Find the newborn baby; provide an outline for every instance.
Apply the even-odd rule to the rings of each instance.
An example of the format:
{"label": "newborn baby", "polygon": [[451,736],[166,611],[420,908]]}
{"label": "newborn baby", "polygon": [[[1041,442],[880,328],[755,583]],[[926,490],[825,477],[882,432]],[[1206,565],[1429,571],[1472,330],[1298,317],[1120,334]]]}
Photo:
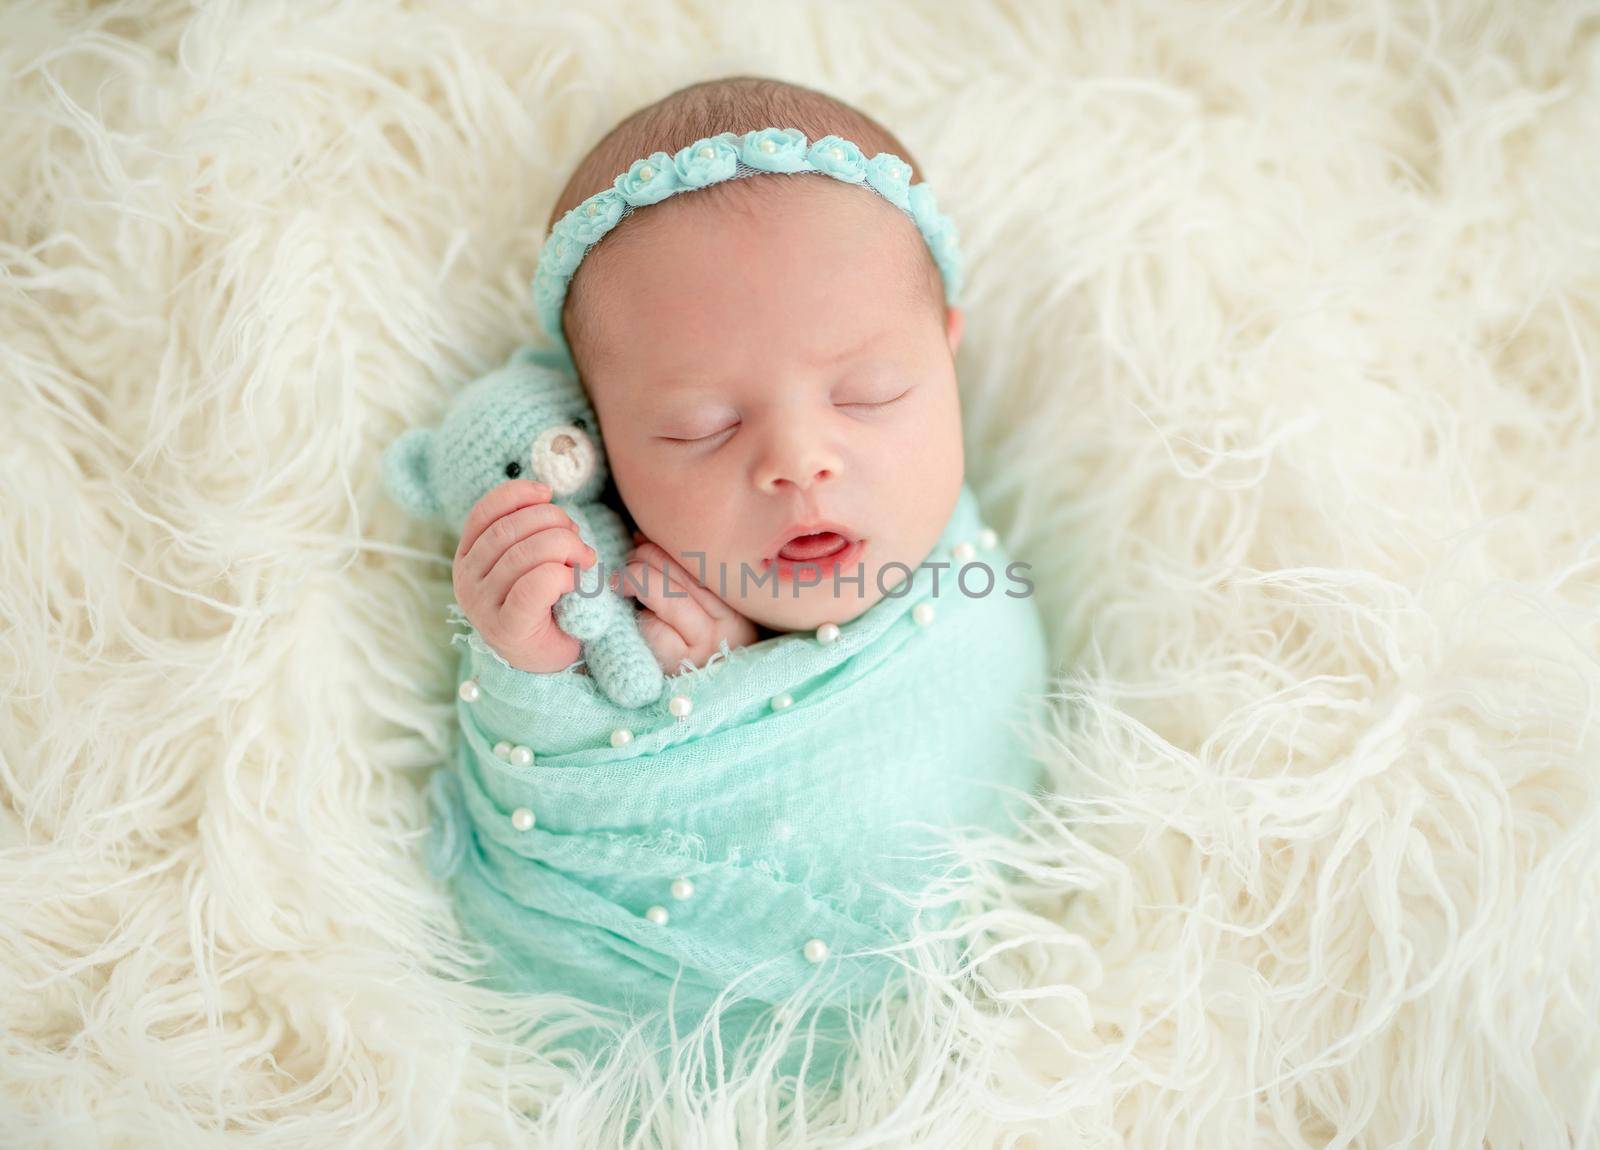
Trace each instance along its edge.
{"label": "newborn baby", "polygon": [[812,1004],[835,1013],[881,987],[914,914],[905,896],[927,888],[942,870],[928,827],[1008,828],[1015,798],[1039,780],[1023,732],[1047,682],[1042,629],[1027,590],[966,485],[955,355],[963,330],[955,236],[898,141],[861,113],[808,89],[743,77],[687,88],[623,121],[580,166],[562,196],[534,285],[542,321],[591,401],[618,498],[635,525],[634,547],[609,584],[637,601],[639,629],[668,679],[661,703],[619,707],[583,673],[582,645],[557,625],[557,603],[601,557],[544,485],[517,460],[466,515],[454,563],[454,589],[465,622],[457,767],[434,777],[436,873],[451,874],[462,927],[491,948],[496,985],[523,991],[557,990],[635,1013],[673,1005],[681,1022],[717,1012],[726,1043],[745,1033],[771,1004],[798,1003],[825,968],[835,980]]}
{"label": "newborn baby", "polygon": [[[964,479],[962,428],[953,357],[962,335],[963,312],[946,304],[937,269],[916,230],[898,209],[872,193],[821,176],[743,180],[661,202],[609,235],[584,258],[567,299],[572,354],[595,409],[617,490],[640,533],[625,570],[609,574],[610,585],[640,601],[640,629],[666,673],[766,635],[844,623],[868,609],[924,558],[949,519]],[[453,568],[457,600],[474,627],[510,665],[532,672],[560,671],[579,658],[578,642],[555,626],[551,608],[596,558],[542,487],[523,478],[493,489],[471,512]],[[735,189],[762,204],[759,211],[736,210],[715,198],[715,191]],[[834,592],[834,571],[860,577]],[[526,575],[530,593],[508,594]]]}

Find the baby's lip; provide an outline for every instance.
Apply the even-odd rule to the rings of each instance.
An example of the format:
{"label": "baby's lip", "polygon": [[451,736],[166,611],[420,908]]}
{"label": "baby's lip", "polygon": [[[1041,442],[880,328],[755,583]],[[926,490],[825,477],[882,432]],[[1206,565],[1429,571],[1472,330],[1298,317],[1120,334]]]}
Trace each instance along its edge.
{"label": "baby's lip", "polygon": [[859,536],[850,528],[836,521],[819,519],[792,523],[783,529],[783,533],[770,546],[763,560],[764,566],[769,566],[779,558],[779,552],[792,540],[800,536],[830,532],[837,534],[846,540],[847,545],[859,541]]}

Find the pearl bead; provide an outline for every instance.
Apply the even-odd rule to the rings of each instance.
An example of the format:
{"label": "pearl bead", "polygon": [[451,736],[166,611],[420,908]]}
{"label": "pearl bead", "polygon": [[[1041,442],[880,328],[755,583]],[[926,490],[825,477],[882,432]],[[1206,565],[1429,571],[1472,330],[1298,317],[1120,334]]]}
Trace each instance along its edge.
{"label": "pearl bead", "polygon": [[995,547],[998,541],[997,535],[991,528],[984,528],[979,535],[979,542],[986,549]]}
{"label": "pearl bead", "polygon": [[513,827],[520,832],[526,832],[534,826],[536,821],[534,813],[529,808],[521,807],[512,812],[511,820]]}
{"label": "pearl bead", "polygon": [[760,151],[770,154],[776,151],[776,142],[770,139],[763,139],[759,145]]}
{"label": "pearl bead", "polygon": [[685,877],[679,877],[671,884],[671,893],[673,898],[681,901],[690,898],[694,892],[694,883]]}
{"label": "pearl bead", "polygon": [[510,749],[507,758],[510,763],[517,766],[530,766],[534,761],[534,755],[530,748],[523,745],[516,745]]}
{"label": "pearl bead", "polygon": [[975,549],[971,543],[967,541],[961,541],[952,548],[952,555],[957,561],[965,563],[973,558],[975,553]]}
{"label": "pearl bead", "polygon": [[620,748],[628,743],[632,740],[633,736],[631,731],[625,728],[618,728],[611,733],[610,740],[612,746]]}
{"label": "pearl bead", "polygon": [[710,146],[704,146],[699,149],[698,155],[702,158],[709,159],[714,155],[714,149]]}
{"label": "pearl bead", "polygon": [[912,612],[913,619],[919,626],[927,626],[932,622],[935,616],[935,608],[931,603],[923,602],[915,605]]}
{"label": "pearl bead", "polygon": [[652,165],[646,164],[641,166],[638,172],[638,176],[644,180],[649,180],[653,178],[654,174],[654,170]]}
{"label": "pearl bead", "polygon": [[513,746],[507,740],[501,740],[494,745],[493,752],[496,757],[503,760],[508,758]]}
{"label": "pearl bead", "polygon": [[772,698],[770,703],[771,707],[774,711],[780,711],[792,705],[793,701],[792,696],[786,692],[777,695]]}
{"label": "pearl bead", "polygon": [[461,683],[458,688],[458,694],[461,699],[469,703],[477,701],[481,694],[479,686],[475,679],[469,678]]}
{"label": "pearl bead", "polygon": [[840,629],[836,623],[828,622],[818,627],[816,633],[817,640],[824,645],[831,644],[840,637]]}
{"label": "pearl bead", "polygon": [[841,148],[837,146],[833,146],[828,149],[828,155],[836,160],[841,157],[843,153]]}
{"label": "pearl bead", "polygon": [[669,701],[669,709],[672,714],[680,719],[690,714],[693,708],[693,703],[688,697],[680,694],[672,697]]}
{"label": "pearl bead", "polygon": [[596,213],[596,206],[593,202],[587,203],[586,212],[588,216],[593,217]]}
{"label": "pearl bead", "polygon": [[819,939],[811,939],[805,945],[803,950],[804,956],[808,962],[818,963],[824,960],[828,955],[829,949],[826,943]]}
{"label": "pearl bead", "polygon": [[657,925],[665,925],[668,921],[668,913],[665,908],[658,905],[649,908],[646,912],[645,916],[648,920]]}

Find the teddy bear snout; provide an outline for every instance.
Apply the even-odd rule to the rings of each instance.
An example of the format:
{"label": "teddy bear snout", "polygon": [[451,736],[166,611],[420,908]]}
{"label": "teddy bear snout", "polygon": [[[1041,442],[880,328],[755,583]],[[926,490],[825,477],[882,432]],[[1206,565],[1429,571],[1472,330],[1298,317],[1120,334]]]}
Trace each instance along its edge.
{"label": "teddy bear snout", "polygon": [[599,464],[598,447],[583,430],[573,425],[563,425],[546,429],[535,438],[529,453],[535,477],[550,485],[555,495],[569,495],[583,487],[594,474]]}

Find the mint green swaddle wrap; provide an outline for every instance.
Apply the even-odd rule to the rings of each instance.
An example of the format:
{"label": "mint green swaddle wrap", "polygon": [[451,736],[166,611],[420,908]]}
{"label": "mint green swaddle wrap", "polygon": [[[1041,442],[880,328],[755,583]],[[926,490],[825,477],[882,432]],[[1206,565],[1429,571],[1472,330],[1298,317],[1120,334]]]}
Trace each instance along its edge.
{"label": "mint green swaddle wrap", "polygon": [[[1031,713],[1043,706],[1048,660],[1030,585],[983,523],[973,493],[964,484],[948,524],[924,565],[825,644],[812,632],[794,632],[734,650],[698,669],[669,677],[660,700],[646,707],[620,708],[576,664],[558,673],[533,674],[507,666],[472,630],[462,635],[461,679],[475,684],[458,702],[461,735],[453,765],[433,776],[430,865],[449,880],[462,929],[492,952],[489,982],[505,990],[566,993],[637,1017],[673,1008],[680,1033],[706,1013],[720,990],[736,983],[720,1022],[725,1043],[735,1043],[774,1004],[797,992],[834,1017],[878,992],[897,966],[893,957],[857,953],[891,946],[910,933],[915,895],[951,865],[924,824],[1008,832],[1026,794],[1042,781],[1025,741]],[[830,1072],[844,1047],[812,1055],[812,1069]],[[924,925],[941,926],[954,909],[950,904],[921,912]],[[532,751],[527,766],[504,758],[507,744]],[[677,696],[692,704],[681,718],[670,707]]]}

